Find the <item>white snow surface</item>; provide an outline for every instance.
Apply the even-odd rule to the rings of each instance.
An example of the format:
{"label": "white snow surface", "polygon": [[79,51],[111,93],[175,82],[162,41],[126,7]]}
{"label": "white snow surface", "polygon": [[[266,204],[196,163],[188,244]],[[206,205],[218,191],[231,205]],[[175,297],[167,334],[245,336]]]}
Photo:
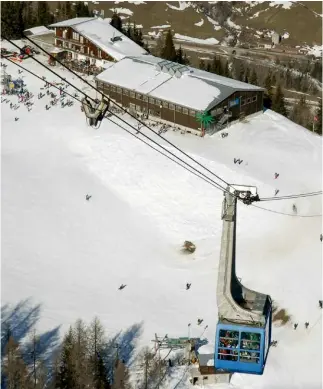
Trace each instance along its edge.
{"label": "white snow surface", "polygon": [[191,37],[175,33],[173,38],[184,41],[192,42],[200,44],[205,44],[209,45],[218,44],[219,42],[217,39],[213,38],[209,38],[203,39]]}
{"label": "white snow surface", "polygon": [[149,28],[155,29],[159,29],[168,28],[172,26],[168,24],[164,25],[158,26],[153,26]]}
{"label": "white snow surface", "polygon": [[241,30],[241,26],[238,25],[233,22],[229,16],[226,21],[229,26],[237,30]]}
{"label": "white snow surface", "polygon": [[177,7],[168,3],[165,4],[170,8],[174,10],[182,11],[186,9],[187,8],[191,7],[191,3],[189,2],[183,1],[179,1],[179,6]]}
{"label": "white snow surface", "polygon": [[[209,341],[208,346],[212,353],[217,319],[216,287],[222,223],[221,219],[222,193],[154,151],[107,120],[95,131],[87,126],[78,103],[69,108],[52,107],[48,112],[43,108],[48,101],[46,96],[40,100],[36,99],[31,113],[22,105],[18,111],[11,111],[8,104],[2,103],[2,303],[15,303],[30,296],[42,306],[42,314],[36,329],[42,332],[61,324],[61,334],[78,318],[88,321],[98,314],[109,336],[136,323],[142,323],[142,333],[137,346],[150,345],[155,333],[172,336],[187,336],[187,324],[191,323],[191,336],[200,336],[201,330],[196,321],[200,316],[208,326],[205,336]],[[281,327],[276,324],[273,328],[273,339],[278,340],[278,346],[270,350],[264,374],[260,376],[234,374],[230,385],[216,386],[222,389],[245,389],[320,388],[322,384],[322,312],[317,306],[322,296],[322,245],[319,239],[323,219],[290,217],[239,204],[237,231],[237,273],[246,286],[271,295],[279,306],[287,309],[299,326],[295,332],[291,323]],[[169,132],[164,136],[229,182],[257,185],[260,197],[273,196],[275,188],[280,189],[280,195],[320,190],[322,186],[322,142],[320,137],[269,110],[263,114],[254,115],[245,123],[234,124],[227,131],[230,135],[223,140],[219,134],[204,138]],[[310,197],[287,201],[275,201],[257,205],[280,212],[292,213],[292,203],[296,204],[300,215],[322,214],[321,197]],[[48,81],[61,81],[28,58],[21,65],[36,73],[46,76]],[[163,389],[173,388],[180,380],[182,388],[190,388],[184,369],[179,367],[172,384],[168,383]],[[44,83],[26,72],[24,80],[36,97]],[[197,245],[196,253],[185,257],[179,252],[183,241],[189,239]],[[8,63],[8,74],[18,77],[18,67]],[[69,80],[81,88],[89,89],[72,75]],[[236,156],[244,160],[239,167],[232,162]],[[128,285],[123,291],[117,291],[121,282]],[[186,281],[193,283],[189,292],[185,290]],[[65,78],[68,72],[55,68]],[[311,322],[308,331],[304,327],[304,321]],[[87,193],[93,195],[90,201],[84,200]],[[13,96],[9,100],[15,103],[17,98]],[[274,172],[281,174],[274,180]],[[13,121],[18,114],[19,122]]]}
{"label": "white snow surface", "polygon": [[222,28],[215,20],[208,16],[206,16],[208,21],[213,25],[214,30],[220,30]]}
{"label": "white snow surface", "polygon": [[288,39],[290,36],[291,35],[287,32],[285,32],[282,34],[282,38],[284,39]]}
{"label": "white snow surface", "polygon": [[54,33],[52,34],[56,33],[52,30],[51,30],[44,26],[39,26],[35,27],[24,30],[24,35],[27,32],[31,32],[32,36],[39,35]]}
{"label": "white snow surface", "polygon": [[323,46],[315,45],[311,47],[310,46],[306,46],[307,49],[308,47],[308,54],[311,55],[315,55],[313,56],[320,58],[318,57],[322,57],[323,47]]}
{"label": "white snow surface", "polygon": [[110,10],[117,13],[118,14],[123,14],[131,16],[133,15],[133,11],[130,10],[126,8],[111,8]]}
{"label": "white snow surface", "polygon": [[284,6],[281,8],[286,9],[290,9],[293,3],[294,2],[288,1],[274,1],[269,3],[269,6],[272,7],[280,5]]}
{"label": "white snow surface", "polygon": [[201,26],[204,24],[204,19],[203,18],[198,22],[193,24],[200,27]]}

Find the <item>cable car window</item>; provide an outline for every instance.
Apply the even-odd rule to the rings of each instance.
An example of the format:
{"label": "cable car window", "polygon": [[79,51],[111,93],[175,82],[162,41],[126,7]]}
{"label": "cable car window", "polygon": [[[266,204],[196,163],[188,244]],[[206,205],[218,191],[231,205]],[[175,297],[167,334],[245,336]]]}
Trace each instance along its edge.
{"label": "cable car window", "polygon": [[256,350],[259,351],[260,349],[260,343],[261,335],[258,333],[246,332],[242,332],[241,334],[240,349],[252,350]]}
{"label": "cable car window", "polygon": [[219,348],[218,351],[218,359],[234,361],[238,361],[238,350],[223,349]]}
{"label": "cable car window", "polygon": [[237,348],[239,343],[239,332],[237,331],[224,330],[220,330],[219,337],[219,343],[220,347]]}
{"label": "cable car window", "polygon": [[259,352],[255,352],[245,351],[240,350],[240,362],[249,363],[259,363],[260,361],[260,354]]}

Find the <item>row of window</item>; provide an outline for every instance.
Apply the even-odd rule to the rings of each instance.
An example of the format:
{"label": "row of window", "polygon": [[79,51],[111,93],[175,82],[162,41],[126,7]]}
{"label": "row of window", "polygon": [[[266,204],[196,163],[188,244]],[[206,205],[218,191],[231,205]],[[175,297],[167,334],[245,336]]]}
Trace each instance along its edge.
{"label": "row of window", "polygon": [[[111,85],[100,83],[98,83],[98,87],[109,89],[110,87],[111,92],[114,92],[122,94],[125,96],[129,96],[134,99],[140,100],[144,102],[148,102],[151,104],[159,106],[159,108],[166,108],[170,110],[174,110],[181,113],[195,117],[196,113],[196,111],[170,103],[144,95],[125,89],[123,89],[120,87],[116,87]],[[135,106],[135,104],[130,104],[130,106],[133,105]],[[137,104],[136,107],[140,107]]]}
{"label": "row of window", "polygon": [[219,339],[218,358],[224,360],[239,361],[241,362],[258,363],[260,362],[260,349],[261,335],[258,333],[248,332],[244,332],[225,330],[221,329],[219,333]]}
{"label": "row of window", "polygon": [[241,106],[243,106],[252,102],[258,101],[257,100],[257,96],[253,96],[252,98],[241,99]]}

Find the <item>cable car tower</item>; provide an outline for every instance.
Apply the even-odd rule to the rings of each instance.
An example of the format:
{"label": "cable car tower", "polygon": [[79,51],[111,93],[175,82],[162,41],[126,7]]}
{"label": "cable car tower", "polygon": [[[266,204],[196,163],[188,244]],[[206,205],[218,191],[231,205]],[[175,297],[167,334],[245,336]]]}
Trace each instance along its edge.
{"label": "cable car tower", "polygon": [[223,225],[217,289],[218,321],[216,332],[214,363],[216,369],[222,369],[227,371],[251,374],[263,374],[271,339],[272,313],[272,302],[270,296],[246,288],[238,279],[236,275],[236,236],[237,204],[238,196],[246,205],[259,200],[255,187],[236,185],[227,186],[223,203],[222,213]]}

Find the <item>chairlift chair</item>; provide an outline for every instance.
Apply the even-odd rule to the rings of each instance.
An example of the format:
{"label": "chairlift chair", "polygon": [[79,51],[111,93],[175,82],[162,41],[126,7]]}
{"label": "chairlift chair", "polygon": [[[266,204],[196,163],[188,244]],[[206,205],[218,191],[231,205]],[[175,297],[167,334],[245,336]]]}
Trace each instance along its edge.
{"label": "chairlift chair", "polygon": [[98,129],[109,108],[109,101],[103,98],[102,97],[101,103],[98,99],[94,104],[85,97],[85,98],[82,99],[82,106],[81,110],[85,113],[87,121],[87,124],[94,128],[94,129]]}

